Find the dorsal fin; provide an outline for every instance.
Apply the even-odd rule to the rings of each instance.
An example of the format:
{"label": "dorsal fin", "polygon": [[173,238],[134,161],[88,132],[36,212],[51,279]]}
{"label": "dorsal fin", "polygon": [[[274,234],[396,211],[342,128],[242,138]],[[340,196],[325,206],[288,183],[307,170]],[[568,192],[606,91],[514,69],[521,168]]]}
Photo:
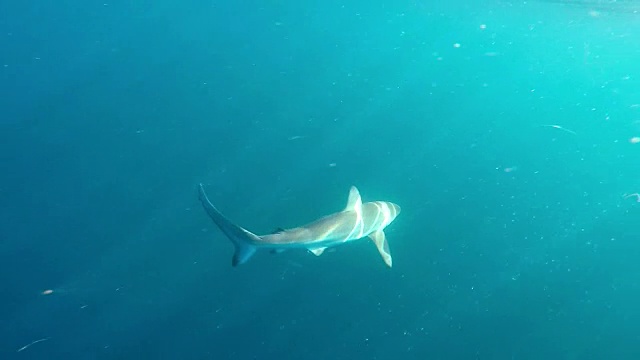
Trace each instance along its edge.
{"label": "dorsal fin", "polygon": [[362,207],[362,202],[360,194],[358,190],[354,185],[350,189],[348,200],[345,210],[349,211],[350,210],[354,210],[359,211]]}

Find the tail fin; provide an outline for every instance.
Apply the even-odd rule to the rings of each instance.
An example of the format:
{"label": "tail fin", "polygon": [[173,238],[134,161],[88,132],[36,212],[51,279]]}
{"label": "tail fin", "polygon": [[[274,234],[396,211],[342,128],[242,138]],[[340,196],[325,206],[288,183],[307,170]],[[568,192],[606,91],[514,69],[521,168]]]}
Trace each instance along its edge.
{"label": "tail fin", "polygon": [[213,221],[219,228],[233,243],[235,247],[235,252],[232,259],[232,266],[235,266],[243,264],[249,260],[256,250],[254,243],[260,241],[260,238],[256,235],[233,223],[215,208],[208,198],[205,192],[202,184],[199,184],[199,198],[202,204],[207,213]]}

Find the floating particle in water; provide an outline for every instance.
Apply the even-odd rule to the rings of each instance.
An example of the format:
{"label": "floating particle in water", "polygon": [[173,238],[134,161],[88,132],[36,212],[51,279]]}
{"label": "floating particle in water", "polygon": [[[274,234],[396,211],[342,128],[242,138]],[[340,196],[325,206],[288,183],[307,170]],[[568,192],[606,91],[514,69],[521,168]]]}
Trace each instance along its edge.
{"label": "floating particle in water", "polygon": [[636,202],[640,202],[640,194],[636,193],[632,193],[634,194],[626,194],[622,196],[626,199],[629,198],[634,197],[636,198]]}
{"label": "floating particle in water", "polygon": [[51,289],[47,289],[43,291],[42,290],[41,295],[50,295],[54,293],[55,292]]}
{"label": "floating particle in water", "polygon": [[49,340],[49,338],[41,338],[43,339],[36,340],[24,346],[17,350],[17,352],[21,352],[38,343]]}
{"label": "floating particle in water", "polygon": [[574,131],[563,127],[559,125],[555,125],[539,125],[543,127],[548,127],[556,129],[569,133],[573,135],[577,135],[578,134]]}
{"label": "floating particle in water", "polygon": [[460,48],[461,46],[461,44],[459,43],[454,43],[453,46],[455,48]]}
{"label": "floating particle in water", "polygon": [[478,27],[482,30],[485,30],[486,28],[486,24],[482,24]]}
{"label": "floating particle in water", "polygon": [[638,136],[634,137],[631,137],[629,140],[629,141],[631,144],[635,144],[640,143],[640,137],[636,137]]}

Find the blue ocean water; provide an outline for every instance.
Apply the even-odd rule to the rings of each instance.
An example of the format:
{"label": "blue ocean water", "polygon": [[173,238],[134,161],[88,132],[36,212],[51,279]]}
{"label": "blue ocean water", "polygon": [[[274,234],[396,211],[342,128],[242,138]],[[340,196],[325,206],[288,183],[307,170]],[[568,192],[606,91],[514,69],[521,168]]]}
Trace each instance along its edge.
{"label": "blue ocean water", "polygon": [[[0,359],[640,359],[639,262],[640,168],[640,5],[631,1],[316,1],[69,1],[0,3],[0,280]],[[350,185],[358,186],[365,201],[386,199],[402,206],[401,214],[386,230],[395,266],[388,270],[368,239],[315,256],[300,250],[275,255],[259,252],[245,266],[231,267],[233,247],[199,207],[196,185],[203,182],[212,200],[228,217],[255,233],[267,233],[279,227],[292,227],[344,208]]]}

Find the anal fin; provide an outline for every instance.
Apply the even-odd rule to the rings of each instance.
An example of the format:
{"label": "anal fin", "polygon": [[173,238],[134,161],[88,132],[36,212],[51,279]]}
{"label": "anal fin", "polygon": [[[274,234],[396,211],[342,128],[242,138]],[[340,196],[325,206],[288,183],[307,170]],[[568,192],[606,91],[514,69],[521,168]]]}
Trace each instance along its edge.
{"label": "anal fin", "polygon": [[386,237],[383,230],[378,230],[370,234],[369,236],[375,244],[379,252],[385,263],[388,267],[392,267],[392,259],[390,251]]}

